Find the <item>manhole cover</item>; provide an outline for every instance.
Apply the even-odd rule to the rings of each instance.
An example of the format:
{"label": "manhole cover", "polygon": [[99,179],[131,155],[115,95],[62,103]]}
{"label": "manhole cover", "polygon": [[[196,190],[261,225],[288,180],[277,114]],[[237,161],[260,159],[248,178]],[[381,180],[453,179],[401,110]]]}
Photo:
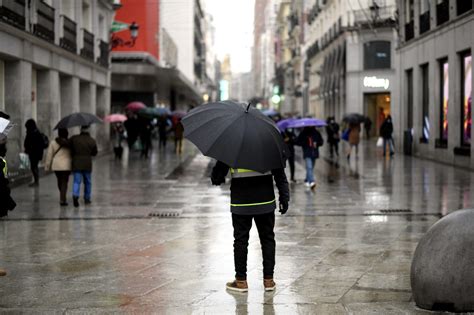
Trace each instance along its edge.
{"label": "manhole cover", "polygon": [[149,213],[150,218],[151,217],[178,217],[180,216],[180,212],[174,211],[156,211]]}
{"label": "manhole cover", "polygon": [[382,213],[410,213],[413,211],[409,209],[381,209],[383,210],[378,210]]}

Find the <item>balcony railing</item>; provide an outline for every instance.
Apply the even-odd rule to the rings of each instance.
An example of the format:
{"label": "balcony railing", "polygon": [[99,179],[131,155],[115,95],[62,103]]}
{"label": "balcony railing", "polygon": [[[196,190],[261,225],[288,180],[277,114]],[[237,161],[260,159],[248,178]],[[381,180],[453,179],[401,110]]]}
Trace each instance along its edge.
{"label": "balcony railing", "polygon": [[88,59],[93,60],[94,60],[94,35],[88,31],[84,29],[82,29],[83,33],[83,46],[80,52],[81,56]]}
{"label": "balcony railing", "polygon": [[108,68],[109,64],[109,43],[100,40],[99,44],[99,48],[100,54],[98,60],[97,59],[98,64],[106,68]]}
{"label": "balcony railing", "polygon": [[419,18],[420,26],[420,34],[422,34],[430,30],[430,11],[426,11],[425,13],[421,14]]}
{"label": "balcony railing", "polygon": [[375,23],[379,23],[388,20],[393,20],[395,15],[396,7],[394,6],[385,6],[378,8],[378,10],[373,12],[368,10],[358,10],[354,11],[354,23],[357,24]]}
{"label": "balcony railing", "polygon": [[55,36],[54,30],[55,20],[55,9],[50,6],[42,1],[37,1],[37,23],[33,27],[33,33],[37,36],[50,42],[54,42]]}
{"label": "balcony railing", "polygon": [[436,5],[437,20],[437,24],[438,26],[447,22],[448,20],[449,22],[449,2],[448,0],[444,0],[444,1]]}
{"label": "balcony railing", "polygon": [[472,10],[472,1],[464,0],[457,0],[457,15],[460,15],[469,11]]}
{"label": "balcony railing", "polygon": [[25,0],[0,0],[0,21],[4,22],[23,30],[25,29]]}
{"label": "balcony railing", "polygon": [[62,25],[63,34],[60,40],[60,46],[65,49],[71,52],[76,53],[77,49],[77,30],[76,23],[67,17],[63,15],[61,15]]}
{"label": "balcony railing", "polygon": [[405,41],[408,41],[414,38],[414,20],[411,21],[405,25]]}

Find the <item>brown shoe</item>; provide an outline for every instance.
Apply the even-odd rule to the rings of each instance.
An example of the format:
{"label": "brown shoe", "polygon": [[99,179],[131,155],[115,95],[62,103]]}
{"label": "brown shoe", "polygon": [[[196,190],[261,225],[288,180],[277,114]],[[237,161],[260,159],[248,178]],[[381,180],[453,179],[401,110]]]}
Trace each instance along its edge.
{"label": "brown shoe", "polygon": [[6,270],[5,270],[1,268],[0,269],[0,276],[6,276],[7,274]]}
{"label": "brown shoe", "polygon": [[232,282],[228,282],[226,285],[226,289],[231,290],[229,291],[243,292],[247,292],[248,290],[248,285],[246,280],[235,280]]}
{"label": "brown shoe", "polygon": [[272,280],[274,279],[265,279],[263,280],[265,291],[274,291],[276,287],[276,283]]}

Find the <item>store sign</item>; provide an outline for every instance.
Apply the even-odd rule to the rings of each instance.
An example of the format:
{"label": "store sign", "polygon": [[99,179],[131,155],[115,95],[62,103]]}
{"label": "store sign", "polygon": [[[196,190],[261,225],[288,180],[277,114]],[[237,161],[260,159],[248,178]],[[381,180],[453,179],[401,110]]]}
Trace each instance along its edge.
{"label": "store sign", "polygon": [[386,91],[389,87],[390,82],[389,79],[383,78],[379,78],[375,76],[371,76],[371,77],[366,76],[363,80],[364,87],[373,88],[384,88]]}

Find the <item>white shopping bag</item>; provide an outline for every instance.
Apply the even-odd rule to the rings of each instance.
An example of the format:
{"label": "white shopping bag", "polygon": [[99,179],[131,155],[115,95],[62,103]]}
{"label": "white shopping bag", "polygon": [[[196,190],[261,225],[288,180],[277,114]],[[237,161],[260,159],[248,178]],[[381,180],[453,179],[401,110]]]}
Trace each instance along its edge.
{"label": "white shopping bag", "polygon": [[376,144],[376,147],[380,148],[383,147],[383,138],[381,137],[379,137]]}
{"label": "white shopping bag", "polygon": [[21,169],[30,169],[30,165],[29,156],[25,153],[19,153],[20,164],[19,167]]}

